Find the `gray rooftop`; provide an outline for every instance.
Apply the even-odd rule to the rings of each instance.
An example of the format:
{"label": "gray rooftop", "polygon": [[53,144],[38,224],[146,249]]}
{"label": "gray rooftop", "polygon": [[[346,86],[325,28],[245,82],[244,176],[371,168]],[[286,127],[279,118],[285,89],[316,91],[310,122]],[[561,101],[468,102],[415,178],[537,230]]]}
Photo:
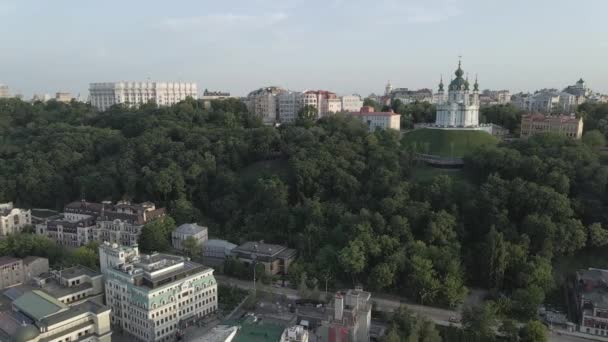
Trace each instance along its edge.
{"label": "gray rooftop", "polygon": [[194,235],[206,230],[207,230],[207,227],[204,227],[199,225],[195,223],[188,223],[178,226],[175,230],[175,232],[180,234],[189,235]]}
{"label": "gray rooftop", "polygon": [[287,249],[288,248],[280,245],[269,244],[262,242],[249,241],[233,249],[233,252],[237,252],[252,253],[259,255],[273,256]]}
{"label": "gray rooftop", "polygon": [[81,265],[77,265],[63,270],[61,270],[61,277],[64,278],[68,279],[75,278],[86,275],[87,276],[92,277],[101,276],[101,273]]}

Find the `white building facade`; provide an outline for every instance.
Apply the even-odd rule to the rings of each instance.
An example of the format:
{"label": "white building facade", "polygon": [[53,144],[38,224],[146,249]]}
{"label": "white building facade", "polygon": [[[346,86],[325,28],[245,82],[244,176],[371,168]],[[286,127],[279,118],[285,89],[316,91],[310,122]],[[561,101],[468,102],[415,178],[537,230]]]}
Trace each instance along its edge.
{"label": "white building facade", "polygon": [[12,201],[7,203],[0,203],[0,236],[5,236],[9,234],[19,233],[26,226],[32,224],[31,219],[31,210],[27,210],[16,208],[14,208]]}
{"label": "white building facade", "polygon": [[170,106],[184,100],[188,97],[198,98],[197,84],[192,82],[107,82],[105,83],[91,83],[89,88],[91,105],[101,111],[105,111],[110,107],[117,104],[126,104],[130,106],[138,106],[152,101],[161,106]]}
{"label": "white building facade", "polygon": [[106,303],[111,309],[111,321],[113,326],[118,326],[139,341],[175,341],[179,331],[185,326],[197,319],[214,313],[217,309],[217,285],[212,269],[178,256],[163,254],[140,255],[136,250],[132,249],[128,252],[130,256],[121,263],[109,268],[107,261],[115,257],[107,257],[106,253],[117,255],[124,252],[125,247],[104,243],[99,248],[100,260],[105,260],[105,268],[102,268],[105,276]]}
{"label": "white building facade", "polygon": [[464,72],[459,61],[458,69],[455,72],[456,78],[452,80],[449,86],[447,97],[444,94],[444,88],[443,81],[440,82],[438,93],[439,97],[439,101],[437,105],[437,112],[435,126],[446,128],[471,128],[479,126],[479,87],[476,79],[472,92],[469,88],[469,81],[463,78]]}
{"label": "white building facade", "polygon": [[375,131],[377,128],[385,130],[388,129],[400,130],[400,119],[401,115],[395,114],[392,110],[388,112],[375,112],[373,107],[369,106],[362,106],[359,112],[353,112],[348,114],[359,119],[368,127],[369,131]]}
{"label": "white building facade", "polygon": [[264,124],[275,124],[278,120],[279,109],[278,106],[277,96],[287,91],[279,87],[270,86],[270,87],[260,88],[249,93],[245,101],[249,113],[262,119]]}
{"label": "white building facade", "polygon": [[342,106],[341,110],[345,112],[355,112],[360,111],[361,107],[363,107],[364,100],[358,95],[348,95],[346,96],[342,96],[341,99],[341,106]]}

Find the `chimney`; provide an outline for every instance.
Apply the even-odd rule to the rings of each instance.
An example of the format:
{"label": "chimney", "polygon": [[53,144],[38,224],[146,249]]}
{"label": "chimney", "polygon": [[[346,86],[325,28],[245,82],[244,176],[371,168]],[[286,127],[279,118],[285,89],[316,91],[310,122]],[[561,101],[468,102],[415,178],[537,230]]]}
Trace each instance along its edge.
{"label": "chimney", "polygon": [[342,295],[338,292],[335,296],[334,305],[335,308],[334,317],[336,321],[342,321],[343,317],[344,303],[344,299]]}

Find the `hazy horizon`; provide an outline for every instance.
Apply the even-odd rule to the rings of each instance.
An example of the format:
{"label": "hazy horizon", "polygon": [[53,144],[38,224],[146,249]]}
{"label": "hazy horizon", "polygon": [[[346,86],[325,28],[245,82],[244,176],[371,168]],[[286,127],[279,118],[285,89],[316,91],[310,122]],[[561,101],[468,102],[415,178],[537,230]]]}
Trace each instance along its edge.
{"label": "hazy horizon", "polygon": [[87,97],[90,82],[160,80],[197,82],[200,94],[205,89],[226,91],[242,96],[259,87],[274,85],[296,90],[325,89],[342,94],[357,93],[364,96],[382,92],[388,79],[396,87],[436,89],[441,74],[447,83],[457,65],[458,56],[462,54],[463,68],[472,79],[478,74],[481,89],[508,89],[514,92],[550,88],[562,89],[582,77],[593,90],[608,93],[608,29],[602,17],[608,8],[608,2],[599,0],[581,2],[540,0],[534,2],[519,0],[502,3],[496,1],[412,0],[345,1],[259,0],[220,2],[186,0],[169,3],[154,0],[121,2],[113,0],[93,3],[72,0],[44,1],[22,0],[0,0],[0,32],[3,48],[0,57],[0,83],[8,85],[12,93],[22,93],[28,99],[31,95],[67,91]]}

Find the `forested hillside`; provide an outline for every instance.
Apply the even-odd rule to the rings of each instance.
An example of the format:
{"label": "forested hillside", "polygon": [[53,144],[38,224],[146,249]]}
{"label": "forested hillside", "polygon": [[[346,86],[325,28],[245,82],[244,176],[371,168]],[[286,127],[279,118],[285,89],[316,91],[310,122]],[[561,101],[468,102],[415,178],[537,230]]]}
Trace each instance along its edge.
{"label": "forested hillside", "polygon": [[0,113],[0,201],[14,201],[18,206],[61,209],[65,203],[85,197],[92,201],[127,199],[138,201],[148,200],[167,207],[177,223],[197,221],[210,225],[210,235],[231,240],[260,239],[297,248],[301,259],[293,266],[292,281],[297,282],[305,272],[310,285],[329,279],[344,284],[361,283],[373,290],[393,291],[421,302],[452,306],[461,302],[469,285],[486,287],[498,295],[497,312],[525,319],[534,317],[536,306],[554,286],[551,262],[557,256],[574,253],[588,245],[602,246],[608,244],[607,192],[608,168],[600,163],[599,151],[583,143],[547,135],[507,146],[483,148],[466,157],[465,180],[442,175],[424,183],[410,181],[415,164],[411,153],[401,144],[398,132],[378,131],[370,134],[361,123],[339,115],[321,120],[315,125],[284,125],[278,128],[266,127],[247,113],[245,106],[237,100],[216,101],[208,111],[200,102],[189,100],[170,108],[143,107],[137,110],[118,108],[99,114],[83,104],[38,103],[33,105],[16,100],[1,100]]}

